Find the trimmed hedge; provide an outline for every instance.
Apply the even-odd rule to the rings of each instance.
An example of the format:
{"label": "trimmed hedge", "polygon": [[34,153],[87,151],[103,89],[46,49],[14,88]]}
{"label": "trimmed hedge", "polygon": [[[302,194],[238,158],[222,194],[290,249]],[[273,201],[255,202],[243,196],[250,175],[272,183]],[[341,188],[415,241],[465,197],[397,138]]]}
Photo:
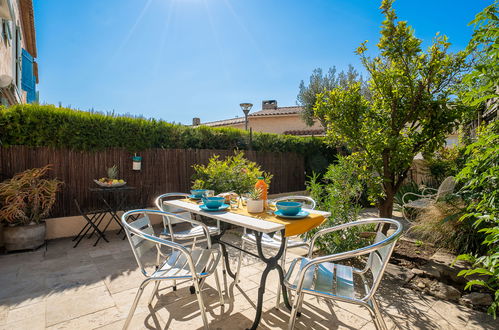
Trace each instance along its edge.
{"label": "trimmed hedge", "polygon": [[[231,128],[215,128],[203,126],[195,128],[153,119],[134,118],[100,114],[46,105],[29,104],[27,105],[16,105],[8,108],[0,107],[0,145],[4,146],[15,145],[38,146],[46,146],[91,151],[101,150],[112,147],[124,148],[132,152],[153,148],[178,149],[249,149],[249,134],[243,130]],[[335,149],[326,145],[323,138],[311,137],[299,137],[266,133],[253,133],[251,147],[255,151],[282,152],[294,152],[305,156],[308,170],[321,171],[324,165],[334,160],[336,154]]]}

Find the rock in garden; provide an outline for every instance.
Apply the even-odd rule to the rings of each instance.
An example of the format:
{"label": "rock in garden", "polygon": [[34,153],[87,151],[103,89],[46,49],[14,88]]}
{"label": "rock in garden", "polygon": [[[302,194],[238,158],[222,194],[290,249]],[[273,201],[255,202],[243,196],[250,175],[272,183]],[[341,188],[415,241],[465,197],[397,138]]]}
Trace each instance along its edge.
{"label": "rock in garden", "polygon": [[463,294],[462,301],[466,304],[489,306],[492,302],[492,298],[489,294],[485,293],[474,292],[464,295]]}
{"label": "rock in garden", "polygon": [[429,290],[432,295],[438,298],[442,299],[455,301],[459,300],[459,299],[461,295],[460,291],[455,288],[452,286],[440,282],[434,281],[431,286]]}

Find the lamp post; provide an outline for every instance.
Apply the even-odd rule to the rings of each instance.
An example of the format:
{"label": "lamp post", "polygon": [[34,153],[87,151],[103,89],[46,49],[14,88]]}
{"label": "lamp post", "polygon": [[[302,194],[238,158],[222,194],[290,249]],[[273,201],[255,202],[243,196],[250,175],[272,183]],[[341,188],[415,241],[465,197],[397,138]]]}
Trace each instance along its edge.
{"label": "lamp post", "polygon": [[240,106],[245,116],[245,130],[248,130],[248,115],[253,105],[254,104],[248,103],[241,103]]}

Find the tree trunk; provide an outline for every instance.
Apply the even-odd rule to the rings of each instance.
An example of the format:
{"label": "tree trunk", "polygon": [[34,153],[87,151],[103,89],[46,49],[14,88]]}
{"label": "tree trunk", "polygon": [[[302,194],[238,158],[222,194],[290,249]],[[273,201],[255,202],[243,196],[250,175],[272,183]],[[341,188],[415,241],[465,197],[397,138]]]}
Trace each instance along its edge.
{"label": "tree trunk", "polygon": [[[382,218],[392,218],[393,211],[394,195],[395,195],[392,189],[386,189],[385,194],[386,194],[384,198],[379,200],[379,217]],[[382,234],[386,234],[390,227],[390,225],[388,224],[384,224],[382,230]]]}

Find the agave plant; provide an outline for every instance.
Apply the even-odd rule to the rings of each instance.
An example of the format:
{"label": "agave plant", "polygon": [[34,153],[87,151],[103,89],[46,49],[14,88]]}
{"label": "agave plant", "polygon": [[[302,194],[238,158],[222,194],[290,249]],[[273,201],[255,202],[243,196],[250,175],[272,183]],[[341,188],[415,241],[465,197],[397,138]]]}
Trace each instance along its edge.
{"label": "agave plant", "polygon": [[56,194],[62,182],[56,179],[44,179],[43,177],[50,169],[51,165],[44,166],[46,167],[30,169],[17,174],[13,177],[0,183],[0,204],[4,206],[0,210],[0,219],[12,225],[25,225],[37,223],[48,216],[50,211],[56,200]]}

